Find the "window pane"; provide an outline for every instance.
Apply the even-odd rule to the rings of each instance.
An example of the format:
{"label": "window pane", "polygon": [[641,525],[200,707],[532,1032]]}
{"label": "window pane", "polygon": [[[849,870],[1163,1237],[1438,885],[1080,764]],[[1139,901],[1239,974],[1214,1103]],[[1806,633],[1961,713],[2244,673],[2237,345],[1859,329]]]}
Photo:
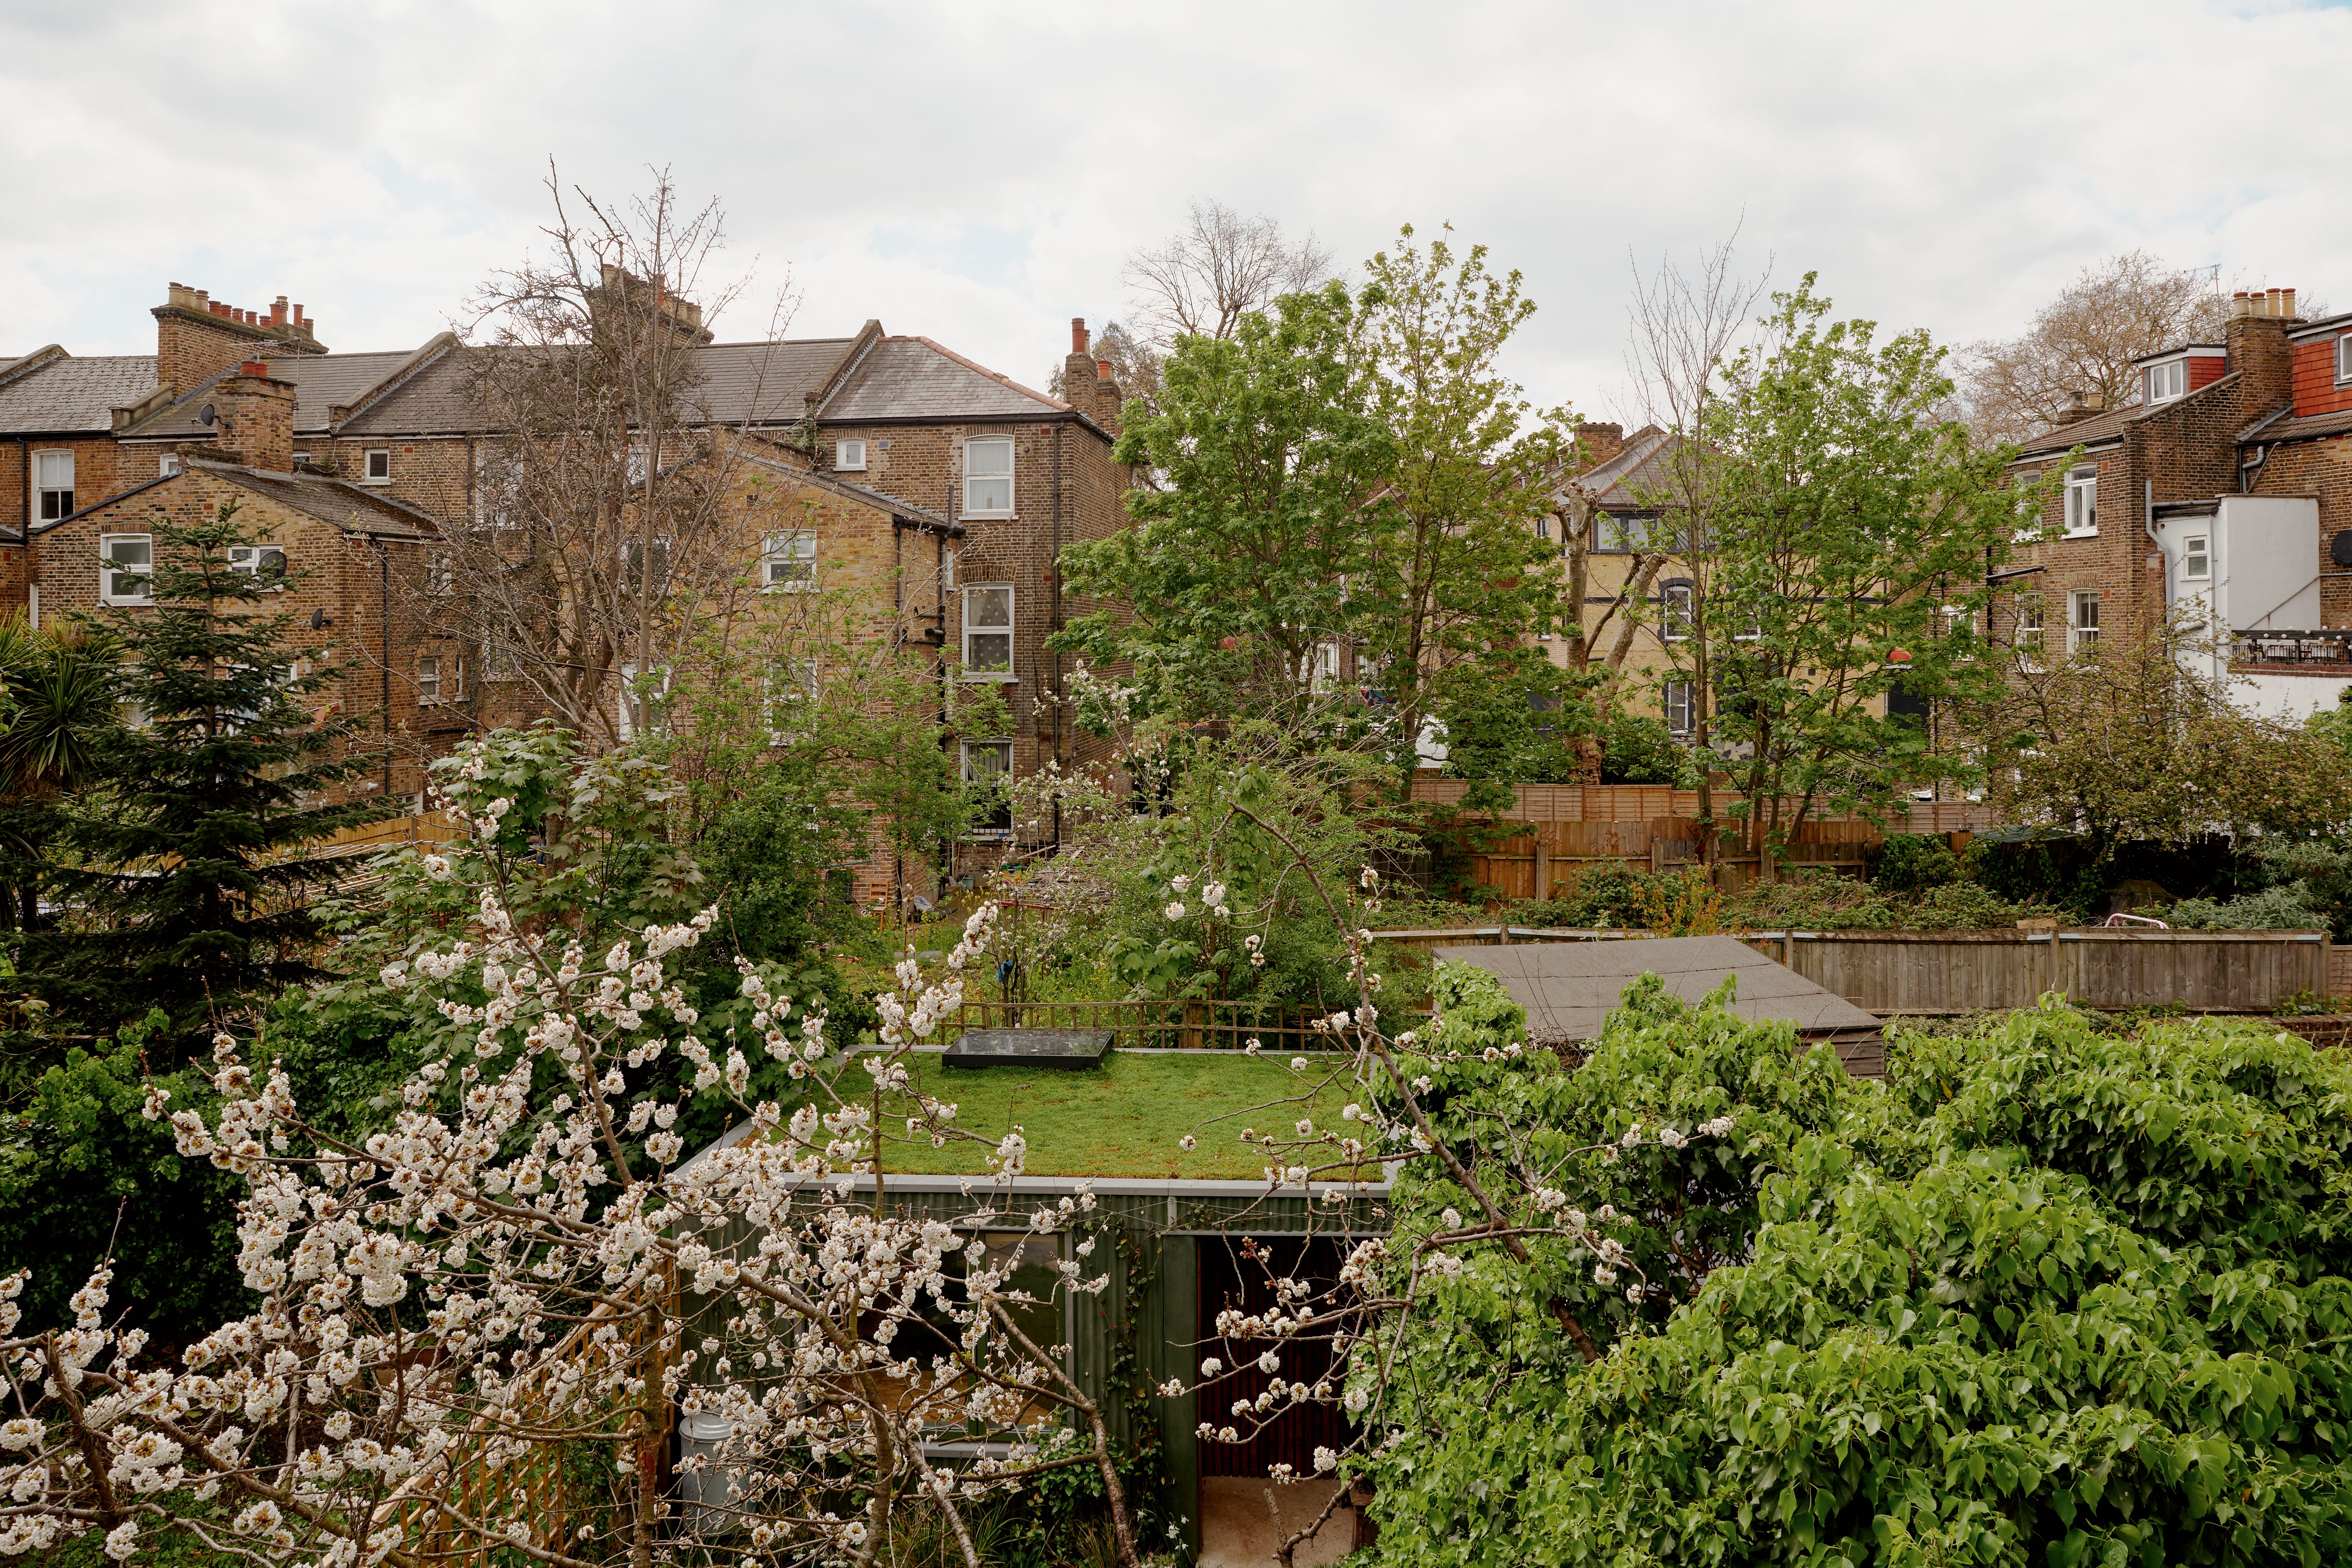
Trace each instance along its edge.
{"label": "window pane", "polygon": [[1010,671],[1012,639],[1008,633],[971,633],[968,639],[967,664],[971,669],[990,671]]}
{"label": "window pane", "polygon": [[68,452],[42,453],[38,458],[39,486],[44,488],[70,489],[74,483],[74,455]]}
{"label": "window pane", "polygon": [[965,447],[965,470],[967,477],[985,476],[1011,476],[1013,469],[1013,444],[1010,438],[968,441]]}
{"label": "window pane", "polygon": [[966,493],[966,510],[975,513],[1009,513],[1012,509],[1012,484],[1009,477],[976,477],[968,480]]}
{"label": "window pane", "polygon": [[1008,628],[1012,626],[1012,590],[1003,586],[967,591],[966,613],[968,624],[977,627]]}

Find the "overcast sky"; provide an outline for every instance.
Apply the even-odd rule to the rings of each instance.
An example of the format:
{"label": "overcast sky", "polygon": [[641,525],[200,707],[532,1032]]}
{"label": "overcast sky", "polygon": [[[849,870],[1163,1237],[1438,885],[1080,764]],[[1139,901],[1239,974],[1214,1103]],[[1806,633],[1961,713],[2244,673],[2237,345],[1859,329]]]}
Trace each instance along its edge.
{"label": "overcast sky", "polygon": [[1540,304],[1513,361],[1533,394],[1601,417],[1619,411],[1629,250],[1649,265],[1740,229],[1742,256],[1786,283],[1814,268],[1841,309],[1960,342],[2011,330],[2086,263],[2136,246],[2244,286],[2280,285],[2352,302],[2352,8],[2166,0],[1941,4],[1157,4],[641,5],[130,4],[0,2],[0,356],[58,340],[75,353],[152,352],[152,308],[174,279],[252,308],[284,292],[307,307],[335,350],[409,348],[451,322],[471,286],[525,254],[547,213],[546,162],[596,193],[628,193],[663,163],[689,197],[720,197],[730,215],[726,270],[753,282],[719,334],[758,336],[780,287],[798,296],[794,335],[838,335],[876,316],[892,331],[926,334],[1034,385],[1066,351],[1067,318],[1122,315],[1121,258],[1175,228],[1190,198],[1212,197],[1316,235],[1353,263],[1409,221],[1487,243]]}

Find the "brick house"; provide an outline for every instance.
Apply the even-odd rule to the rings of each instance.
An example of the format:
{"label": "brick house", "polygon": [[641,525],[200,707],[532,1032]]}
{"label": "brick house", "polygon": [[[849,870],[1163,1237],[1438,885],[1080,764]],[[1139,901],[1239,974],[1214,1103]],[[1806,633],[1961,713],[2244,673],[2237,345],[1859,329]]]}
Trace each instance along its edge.
{"label": "brick house", "polygon": [[[1000,687],[1012,718],[1005,734],[967,742],[964,765],[975,776],[1099,760],[1103,748],[1074,730],[1063,703],[1067,658],[1045,650],[1047,636],[1093,604],[1065,601],[1055,563],[1062,545],[1121,528],[1130,474],[1109,455],[1119,427],[1120,392],[1076,319],[1062,399],[1024,387],[925,337],[889,335],[874,320],[846,338],[715,343],[694,306],[673,306],[698,362],[694,423],[729,434],[808,519],[801,547],[832,580],[888,591],[892,615],[875,631],[967,681]],[[499,439],[470,393],[469,350],[445,332],[409,350],[330,353],[300,305],[245,311],[174,282],[156,308],[157,354],[78,359],[54,345],[0,363],[0,496],[17,496],[24,523],[0,532],[0,608],[95,605],[100,528],[132,534],[122,509],[238,490],[254,517],[291,530],[305,556],[325,551],[324,526],[344,530],[340,547],[422,561],[435,531],[476,523],[482,467]],[[452,633],[430,604],[431,575],[414,566],[372,587],[357,570],[319,580],[345,598],[317,605],[323,626],[372,629],[367,665],[406,758],[389,789],[406,795],[418,767],[471,728],[528,721],[536,706],[495,658]],[[769,572],[760,538],[745,538],[746,574]],[[975,852],[1001,853],[1013,830],[1000,827]],[[177,472],[191,483],[156,496],[147,486]],[[619,703],[623,670],[600,671]]]}
{"label": "brick house", "polygon": [[2352,625],[2352,314],[2307,322],[2297,317],[2292,288],[2237,294],[2222,342],[2178,344],[2139,359],[2139,401],[2115,410],[2085,407],[2023,444],[2011,472],[2022,483],[2049,478],[2053,487],[2043,512],[2021,532],[1995,619],[1996,633],[2033,645],[2075,650],[2105,637],[2140,635],[2171,612],[2191,612],[2230,632],[2226,652],[2213,662],[2251,679],[2250,701],[2262,711],[2295,716],[2336,705],[2336,692],[2352,678],[2346,634],[2313,635]]}
{"label": "brick house", "polygon": [[395,662],[417,639],[402,589],[417,576],[435,530],[432,517],[395,499],[333,478],[296,472],[291,457],[292,387],[250,360],[234,373],[210,381],[220,436],[169,454],[160,472],[103,498],[28,526],[26,546],[38,564],[43,613],[118,621],[153,613],[150,572],[158,562],[157,517],[185,527],[206,521],[231,501],[254,544],[232,551],[231,565],[265,581],[282,578],[260,607],[294,615],[297,671],[313,658],[333,657],[342,676],[327,693],[327,711],[372,715],[383,740],[381,771],[362,788],[394,800],[415,797],[423,784],[419,763],[435,732],[461,733],[465,727],[442,712],[437,695],[391,679]]}
{"label": "brick house", "polygon": [[[1559,530],[1563,585],[1567,584],[1570,550],[1580,543],[1584,552],[1586,580],[1582,608],[1596,664],[1624,637],[1628,647],[1618,678],[1618,700],[1626,711],[1659,717],[1676,737],[1690,737],[1696,727],[1690,682],[1672,679],[1678,652],[1692,623],[1694,583],[1689,568],[1671,546],[1679,530],[1671,517],[1672,453],[1678,438],[1652,424],[1626,436],[1617,423],[1585,423],[1577,433],[1584,467],[1558,485],[1559,512],[1537,523],[1539,530]],[[1571,662],[1565,640],[1548,638],[1541,641],[1553,663],[1566,668]]]}

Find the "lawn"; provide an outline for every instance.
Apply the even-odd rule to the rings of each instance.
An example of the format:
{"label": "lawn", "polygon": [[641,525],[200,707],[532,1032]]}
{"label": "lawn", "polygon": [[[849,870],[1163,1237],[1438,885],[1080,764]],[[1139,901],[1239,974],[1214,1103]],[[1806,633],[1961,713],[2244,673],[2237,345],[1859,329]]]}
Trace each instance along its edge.
{"label": "lawn", "polygon": [[[1238,1141],[1244,1127],[1290,1133],[1294,1123],[1310,1113],[1318,1126],[1351,1131],[1339,1113],[1346,1102],[1364,1096],[1343,1082],[1323,1082],[1346,1069],[1344,1057],[1314,1057],[1307,1072],[1293,1074],[1286,1057],[1112,1052],[1098,1067],[1076,1071],[1024,1067],[950,1068],[934,1053],[908,1058],[919,1084],[927,1092],[959,1107],[957,1125],[994,1139],[1014,1124],[1021,1126],[1029,1144],[1028,1172],[1043,1176],[1262,1179],[1267,1160]],[[886,1142],[886,1169],[929,1174],[985,1174],[987,1150],[978,1144],[954,1142],[940,1149],[906,1141]],[[1198,1140],[1189,1154],[1178,1143],[1189,1133]]]}

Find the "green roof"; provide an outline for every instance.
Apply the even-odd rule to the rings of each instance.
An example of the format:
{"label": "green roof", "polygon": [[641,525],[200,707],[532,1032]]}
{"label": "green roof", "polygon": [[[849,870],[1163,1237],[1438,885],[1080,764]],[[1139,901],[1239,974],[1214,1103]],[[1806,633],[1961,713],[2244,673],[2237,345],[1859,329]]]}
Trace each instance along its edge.
{"label": "green roof", "polygon": [[[1151,1054],[1114,1051],[1096,1068],[1076,1071],[1010,1066],[950,1068],[937,1053],[916,1053],[908,1061],[920,1089],[958,1107],[957,1126],[990,1138],[991,1145],[955,1140],[940,1149],[905,1137],[903,1123],[886,1128],[885,1174],[985,1175],[992,1142],[1017,1124],[1028,1140],[1027,1173],[1042,1176],[1164,1177],[1261,1180],[1267,1162],[1264,1154],[1239,1142],[1245,1126],[1291,1135],[1297,1121],[1310,1114],[1318,1126],[1349,1132],[1340,1109],[1364,1095],[1344,1079],[1349,1059],[1337,1054],[1313,1056],[1303,1074],[1290,1071],[1289,1059],[1217,1052]],[[1198,1143],[1188,1154],[1178,1142],[1189,1133]],[[1364,1179],[1380,1180],[1380,1166],[1370,1165]]]}

